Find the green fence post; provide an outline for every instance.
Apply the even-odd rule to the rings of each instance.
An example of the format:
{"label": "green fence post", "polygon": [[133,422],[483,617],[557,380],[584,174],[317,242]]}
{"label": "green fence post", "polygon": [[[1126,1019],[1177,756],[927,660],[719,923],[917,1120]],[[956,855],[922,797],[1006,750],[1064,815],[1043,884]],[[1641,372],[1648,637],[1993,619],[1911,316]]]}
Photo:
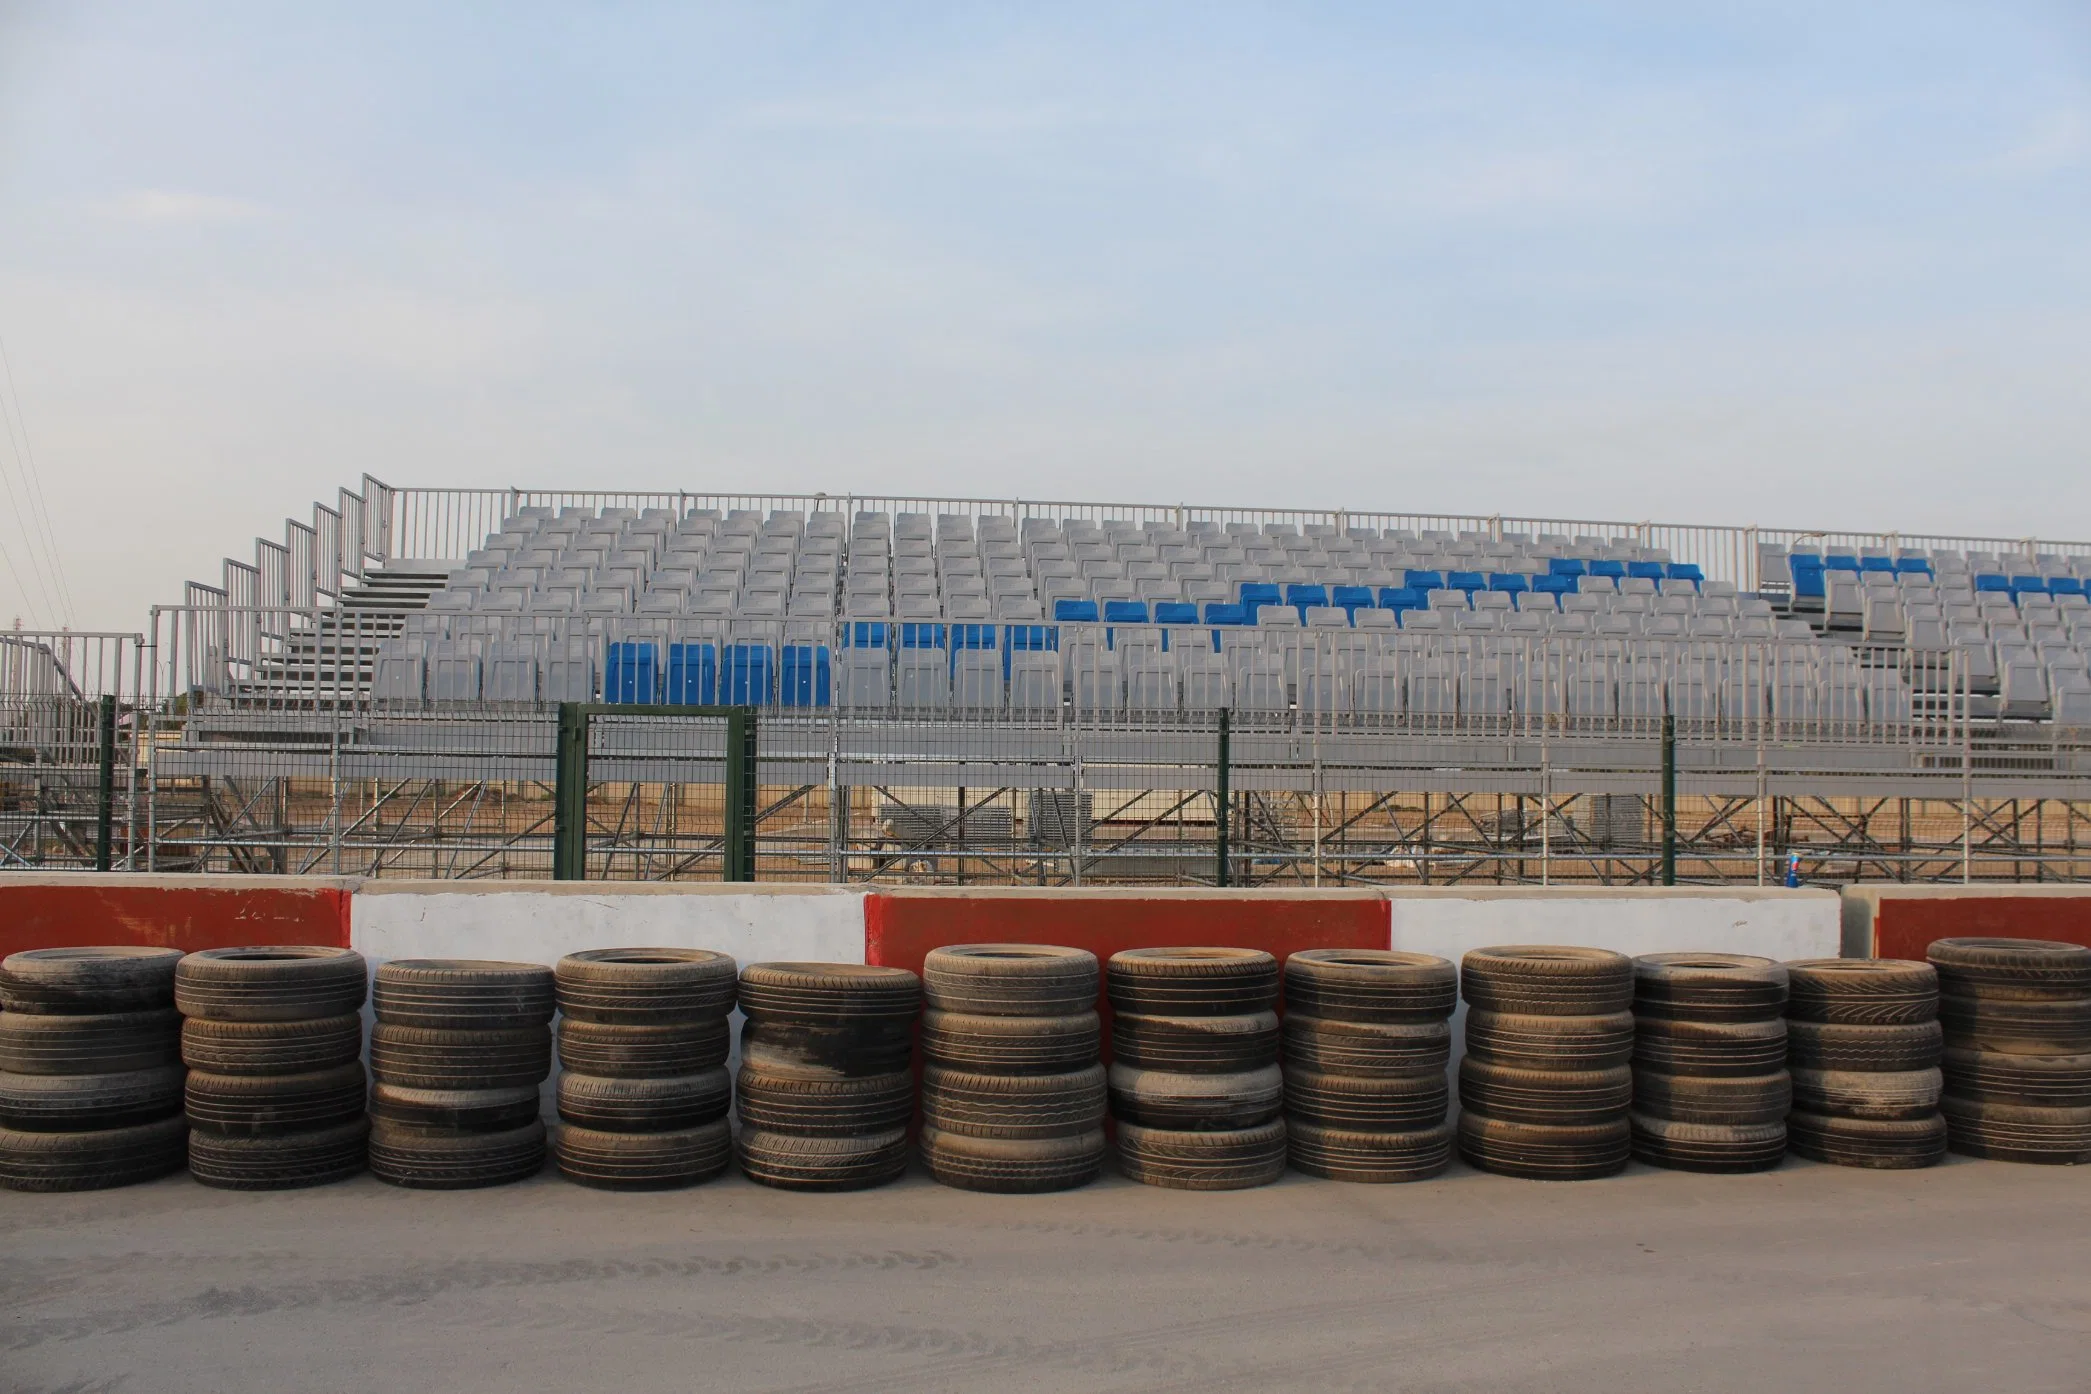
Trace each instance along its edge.
{"label": "green fence post", "polygon": [[553,875],[555,880],[586,880],[587,746],[589,719],[583,703],[565,702],[560,704],[556,753]]}
{"label": "green fence post", "polygon": [[1230,735],[1230,709],[1223,708],[1218,711],[1216,817],[1217,846],[1216,885],[1222,887],[1230,885],[1229,845],[1231,740]]}
{"label": "green fence post", "polygon": [[727,717],[725,788],[726,819],[724,880],[731,882],[753,882],[755,878],[756,823],[758,794],[756,761],[757,745],[757,717],[753,707],[734,707]]}
{"label": "green fence post", "polygon": [[1674,716],[1666,712],[1662,721],[1661,815],[1662,819],[1661,884],[1670,887],[1676,885],[1676,858],[1677,836],[1676,809],[1676,757]]}
{"label": "green fence post", "polygon": [[99,705],[99,738],[98,793],[95,870],[105,872],[113,867],[113,821],[116,753],[117,699],[111,694],[101,697]]}

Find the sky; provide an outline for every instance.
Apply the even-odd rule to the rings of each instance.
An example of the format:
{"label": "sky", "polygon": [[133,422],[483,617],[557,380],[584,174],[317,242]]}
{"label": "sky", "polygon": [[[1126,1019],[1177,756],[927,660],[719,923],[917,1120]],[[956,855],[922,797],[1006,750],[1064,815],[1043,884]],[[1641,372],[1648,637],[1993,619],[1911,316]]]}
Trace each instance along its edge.
{"label": "sky", "polygon": [[136,631],[149,612],[367,473],[394,485],[917,493],[1490,513],[2091,539],[2091,8],[2081,3],[1268,5],[754,5],[0,4],[1,623]]}

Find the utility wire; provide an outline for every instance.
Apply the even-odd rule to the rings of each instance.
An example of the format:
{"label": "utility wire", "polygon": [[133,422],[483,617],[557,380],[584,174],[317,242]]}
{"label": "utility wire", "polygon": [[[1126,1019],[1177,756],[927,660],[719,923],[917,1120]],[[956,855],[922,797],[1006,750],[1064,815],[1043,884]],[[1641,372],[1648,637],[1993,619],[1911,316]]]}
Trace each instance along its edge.
{"label": "utility wire", "polygon": [[[6,402],[0,399],[0,416],[6,416],[10,446],[16,455],[18,471],[22,474],[34,508],[33,520],[39,528],[49,570],[64,618],[68,624],[76,620],[76,607],[66,574],[38,468],[32,450],[19,394],[13,379],[10,360],[5,349],[4,338],[0,338],[0,386],[4,386],[6,398],[12,398],[12,413],[6,412]],[[24,534],[31,531],[25,524]]]}

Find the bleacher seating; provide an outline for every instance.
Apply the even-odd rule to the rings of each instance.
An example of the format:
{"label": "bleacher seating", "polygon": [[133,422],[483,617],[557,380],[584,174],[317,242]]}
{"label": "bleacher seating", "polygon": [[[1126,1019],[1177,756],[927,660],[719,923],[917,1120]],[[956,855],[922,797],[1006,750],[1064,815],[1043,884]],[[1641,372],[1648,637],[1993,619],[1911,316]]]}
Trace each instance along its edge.
{"label": "bleacher seating", "polygon": [[1609,721],[1673,714],[1684,720],[1909,721],[1927,692],[1970,691],[1997,717],[2091,723],[2091,558],[1799,547],[1763,557],[1764,592],[1751,594],[1633,539],[1198,522],[1185,525],[1036,517],[821,512],[524,508],[484,541],[376,658],[371,693],[381,703],[551,702],[732,703],[910,716],[968,713],[1016,718],[1160,717],[1221,707],[1360,719],[1547,715]]}

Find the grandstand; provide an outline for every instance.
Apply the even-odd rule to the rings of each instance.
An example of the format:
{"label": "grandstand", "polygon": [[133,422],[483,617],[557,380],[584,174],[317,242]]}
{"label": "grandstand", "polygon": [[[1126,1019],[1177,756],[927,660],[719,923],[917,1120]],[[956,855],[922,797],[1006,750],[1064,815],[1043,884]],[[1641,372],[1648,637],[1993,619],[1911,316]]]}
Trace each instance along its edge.
{"label": "grandstand", "polygon": [[[1481,840],[1492,875],[1561,874],[1562,848],[1600,879],[1644,875],[1647,819],[1620,820],[1618,801],[1648,799],[1667,722],[1682,790],[1707,817],[1700,874],[1758,876],[1796,834],[1793,800],[1894,800],[1903,851],[1834,805],[1835,844],[1902,876],[1969,873],[1982,798],[2053,806],[2067,846],[2032,861],[2074,872],[2078,803],[2091,762],[2091,545],[1540,519],[969,500],[393,489],[371,479],[328,509],[153,615],[142,699],[152,766],[173,787],[234,792],[153,820],[148,845],[173,825],[200,864],[224,864],[223,844],[303,845],[359,864],[414,846],[422,869],[504,875],[530,866],[529,788],[550,780],[552,714],[558,702],[749,705],[762,712],[762,779],[796,823],[769,843],[793,874],[955,873],[1004,878],[1142,871],[1174,880],[1210,863],[1220,785],[1237,791],[1251,859],[1311,875],[1355,876],[1432,876],[1434,820],[1442,844]],[[676,853],[715,837],[686,787],[717,780],[718,733],[656,722],[606,732],[599,777],[629,802],[606,840],[632,849],[628,874],[675,874]],[[410,786],[416,802],[508,810],[475,831],[426,820],[366,845]],[[258,786],[276,782],[273,832],[252,827]],[[1234,740],[1223,779],[1214,746],[1224,711]]]}

